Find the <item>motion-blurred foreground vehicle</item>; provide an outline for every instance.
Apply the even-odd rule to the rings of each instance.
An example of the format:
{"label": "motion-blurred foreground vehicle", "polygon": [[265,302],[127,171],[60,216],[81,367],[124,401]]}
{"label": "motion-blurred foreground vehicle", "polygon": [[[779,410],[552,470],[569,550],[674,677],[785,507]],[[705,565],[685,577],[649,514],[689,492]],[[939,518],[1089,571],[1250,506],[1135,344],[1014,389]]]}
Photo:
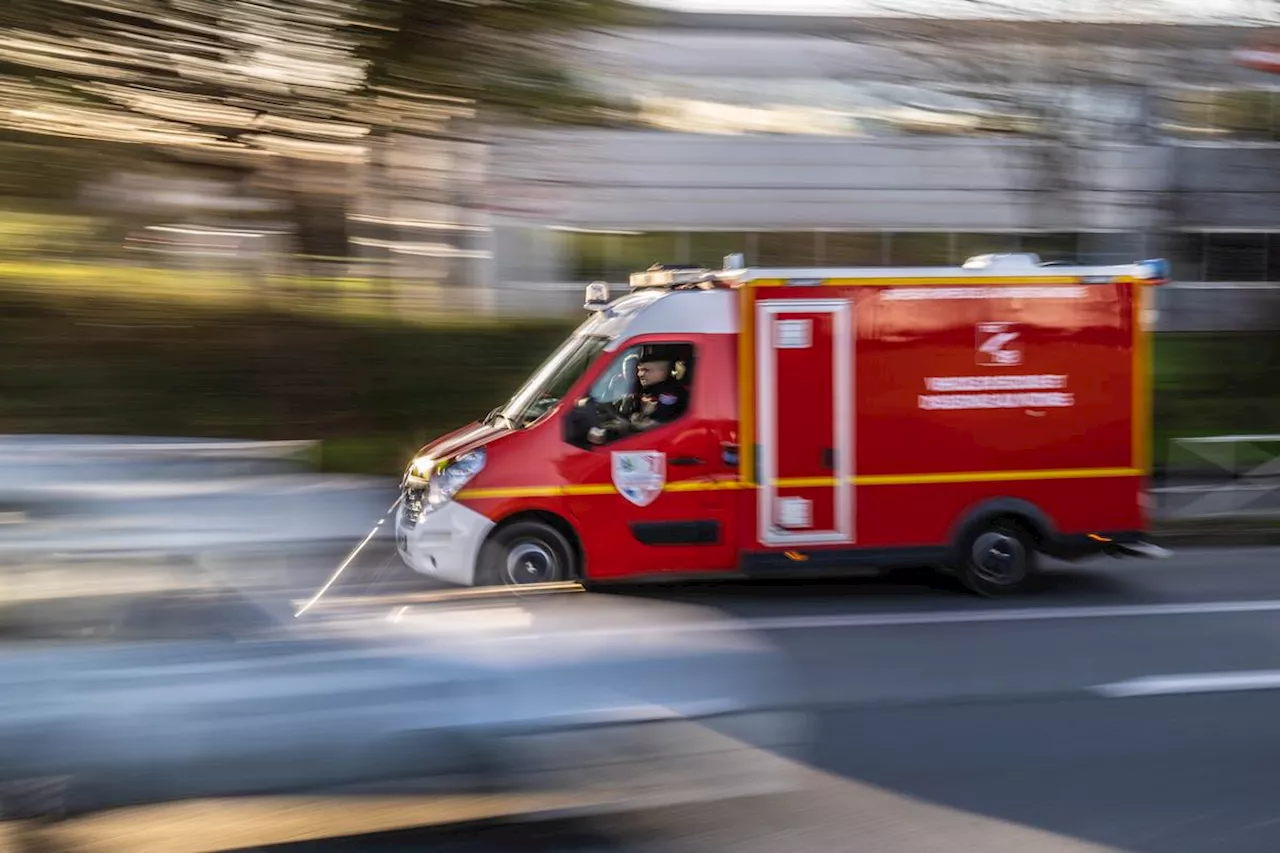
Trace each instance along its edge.
{"label": "motion-blurred foreground vehicle", "polygon": [[15,644],[0,654],[0,805],[6,818],[70,816],[119,807],[193,799],[279,795],[568,792],[583,811],[637,808],[790,789],[808,744],[808,723],[785,662],[771,647],[722,618],[698,609],[570,592],[489,600],[320,601],[299,617],[259,618],[233,641],[196,639],[71,643],[26,650]]}
{"label": "motion-blurred foreground vehicle", "polygon": [[1017,591],[1032,577],[1037,553],[1070,560],[1096,554],[1159,556],[1165,553],[1145,540],[1150,408],[1147,290],[1168,280],[1168,264],[1159,260],[1114,266],[1043,265],[1036,255],[985,255],[956,268],[758,269],[731,255],[721,271],[659,266],[631,277],[631,292],[611,302],[604,282],[587,287],[588,318],[507,403],[485,418],[424,447],[405,473],[395,530],[402,560],[422,574],[463,585],[745,574],[796,577],[810,573],[934,564],[954,571],[972,591],[989,596]]}

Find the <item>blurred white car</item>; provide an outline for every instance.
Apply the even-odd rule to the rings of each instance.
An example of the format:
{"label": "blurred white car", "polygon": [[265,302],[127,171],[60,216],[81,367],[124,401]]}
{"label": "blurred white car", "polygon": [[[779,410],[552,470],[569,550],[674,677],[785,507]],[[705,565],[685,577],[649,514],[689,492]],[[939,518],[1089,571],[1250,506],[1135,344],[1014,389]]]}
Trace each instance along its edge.
{"label": "blurred white car", "polygon": [[15,645],[0,655],[0,800],[10,816],[83,813],[121,806],[198,798],[336,792],[577,791],[584,809],[639,808],[792,789],[810,732],[785,660],[776,650],[719,615],[699,608],[582,593],[429,601],[323,603],[296,619],[289,613],[240,631],[235,641],[209,639],[68,644],[25,651]]}

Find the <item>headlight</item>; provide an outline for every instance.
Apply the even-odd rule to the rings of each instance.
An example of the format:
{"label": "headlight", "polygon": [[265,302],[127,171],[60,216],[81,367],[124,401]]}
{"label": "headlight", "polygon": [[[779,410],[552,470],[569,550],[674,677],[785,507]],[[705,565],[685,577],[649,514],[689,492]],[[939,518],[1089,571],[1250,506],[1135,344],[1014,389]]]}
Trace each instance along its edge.
{"label": "headlight", "polygon": [[453,499],[459,491],[483,469],[486,458],[486,451],[482,448],[458,457],[442,468],[437,467],[437,472],[431,479],[427,495],[427,504],[435,509]]}
{"label": "headlight", "polygon": [[483,469],[486,459],[486,451],[482,448],[462,455],[449,462],[443,462],[424,457],[412,462],[405,476],[404,487],[407,491],[416,492],[424,498],[422,512],[433,511],[453,499],[461,489]]}

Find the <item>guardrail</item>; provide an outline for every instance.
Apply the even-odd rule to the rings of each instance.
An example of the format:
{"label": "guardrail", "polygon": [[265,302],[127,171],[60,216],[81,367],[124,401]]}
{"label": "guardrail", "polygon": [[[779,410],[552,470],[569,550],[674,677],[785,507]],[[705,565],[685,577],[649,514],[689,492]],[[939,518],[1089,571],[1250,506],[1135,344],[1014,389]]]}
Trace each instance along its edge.
{"label": "guardrail", "polygon": [[1239,518],[1280,518],[1280,435],[1235,435],[1177,438],[1172,440],[1165,467],[1152,492],[1158,516],[1166,520],[1203,520],[1226,517]]}
{"label": "guardrail", "polygon": [[143,482],[161,480],[196,481],[253,475],[292,473],[310,470],[318,442],[306,440],[262,441],[90,436],[14,435],[0,437],[0,468],[4,473],[0,493],[18,491],[47,484]]}
{"label": "guardrail", "polygon": [[44,461],[67,462],[73,455],[77,460],[106,459],[158,460],[165,459],[288,459],[313,450],[320,442],[309,440],[275,441],[157,439],[34,435],[0,437],[0,464]]}

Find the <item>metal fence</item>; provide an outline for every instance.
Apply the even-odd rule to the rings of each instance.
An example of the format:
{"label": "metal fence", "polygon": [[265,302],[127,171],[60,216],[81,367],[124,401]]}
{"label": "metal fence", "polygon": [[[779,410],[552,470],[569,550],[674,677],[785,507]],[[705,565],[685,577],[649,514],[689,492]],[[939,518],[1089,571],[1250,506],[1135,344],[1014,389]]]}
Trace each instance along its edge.
{"label": "metal fence", "polygon": [[1217,518],[1253,518],[1280,517],[1280,435],[1224,435],[1220,436],[1178,438],[1171,442],[1166,462],[1152,490],[1157,515],[1163,520],[1209,520]]}

